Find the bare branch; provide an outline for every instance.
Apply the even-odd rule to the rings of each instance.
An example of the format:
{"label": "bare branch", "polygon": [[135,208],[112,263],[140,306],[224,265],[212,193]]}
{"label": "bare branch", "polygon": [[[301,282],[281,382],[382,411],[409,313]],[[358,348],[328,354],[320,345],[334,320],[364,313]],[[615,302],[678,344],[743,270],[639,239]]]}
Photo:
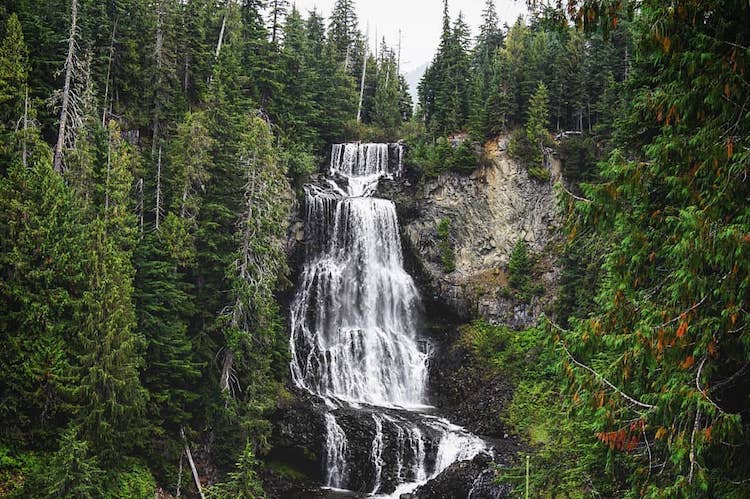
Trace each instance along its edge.
{"label": "bare branch", "polygon": [[575,200],[587,203],[592,203],[592,201],[586,198],[581,197],[576,195],[567,189],[562,181],[561,180],[558,184],[563,191]]}
{"label": "bare branch", "polygon": [[700,382],[700,378],[702,370],[707,359],[708,358],[704,356],[702,360],[699,365],[696,376],[695,381],[696,387],[700,393],[704,396],[704,398],[714,406],[719,412],[723,414],[724,412],[708,395],[706,391],[701,387]]}
{"label": "bare branch", "polygon": [[598,379],[603,382],[613,390],[627,400],[636,405],[648,409],[654,409],[656,406],[639,401],[628,395],[621,390],[600,374],[588,366],[578,361],[569,351],[561,340],[561,345],[572,362],[578,366],[588,371]]}

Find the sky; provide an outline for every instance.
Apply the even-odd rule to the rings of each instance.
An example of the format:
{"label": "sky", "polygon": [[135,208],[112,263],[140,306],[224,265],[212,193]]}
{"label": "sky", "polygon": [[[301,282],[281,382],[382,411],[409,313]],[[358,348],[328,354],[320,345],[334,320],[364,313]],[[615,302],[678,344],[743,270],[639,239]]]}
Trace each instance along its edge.
{"label": "sky", "polygon": [[[360,29],[364,34],[369,26],[369,37],[374,46],[375,31],[379,40],[385,37],[387,44],[395,48],[398,44],[399,30],[401,30],[401,54],[402,72],[408,72],[425,63],[431,61],[439,42],[442,20],[442,0],[355,0]],[[454,20],[460,10],[475,35],[481,22],[481,16],[486,0],[449,0],[450,17]],[[501,25],[507,22],[510,26],[519,15],[526,12],[526,0],[494,0]],[[328,19],[334,0],[292,0],[304,16],[314,8]]]}

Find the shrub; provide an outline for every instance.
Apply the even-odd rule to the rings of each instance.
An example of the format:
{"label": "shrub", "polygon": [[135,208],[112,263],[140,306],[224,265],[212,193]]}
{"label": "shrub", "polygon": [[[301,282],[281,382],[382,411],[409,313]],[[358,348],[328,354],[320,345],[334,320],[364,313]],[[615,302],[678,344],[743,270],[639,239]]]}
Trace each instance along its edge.
{"label": "shrub", "polygon": [[541,156],[537,148],[530,142],[524,129],[517,129],[512,134],[508,144],[508,155],[518,161],[527,171],[531,177],[542,182],[546,182],[550,180],[550,174],[546,167],[542,164]]}
{"label": "shrub", "polygon": [[417,170],[422,174],[428,177],[436,177],[443,173],[450,171],[466,174],[471,172],[479,166],[480,157],[475,153],[472,143],[466,141],[454,148],[445,137],[440,137],[432,144],[417,140],[409,143],[409,153],[406,160],[407,165]]}

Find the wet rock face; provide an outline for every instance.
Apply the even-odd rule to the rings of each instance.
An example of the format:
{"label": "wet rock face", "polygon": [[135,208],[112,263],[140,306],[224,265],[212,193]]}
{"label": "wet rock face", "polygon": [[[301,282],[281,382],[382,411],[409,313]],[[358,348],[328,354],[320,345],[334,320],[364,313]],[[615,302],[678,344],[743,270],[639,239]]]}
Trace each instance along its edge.
{"label": "wet rock face", "polygon": [[276,411],[271,418],[274,423],[272,437],[272,452],[268,459],[278,461],[288,465],[302,473],[310,479],[320,483],[323,479],[325,436],[324,408],[318,399],[302,391],[296,391],[294,400]]}
{"label": "wet rock face", "polygon": [[[463,318],[479,316],[517,328],[525,328],[534,323],[549,297],[535,298],[528,303],[520,303],[501,291],[507,285],[507,265],[512,248],[519,239],[525,240],[533,253],[544,255],[539,280],[548,291],[556,287],[557,273],[549,249],[560,224],[553,186],[560,178],[560,163],[550,153],[545,163],[551,175],[550,181],[542,182],[530,177],[525,168],[509,157],[504,146],[507,138],[501,138],[498,143],[489,144],[485,149],[491,163],[468,176],[449,173],[417,183],[407,175],[398,181],[381,183],[378,195],[395,200],[402,227],[404,246],[414,253],[439,301],[449,305]],[[437,227],[442,219],[450,222],[450,242],[455,258],[455,270],[447,274],[443,267]]]}
{"label": "wet rock face", "polygon": [[502,374],[488,373],[486,366],[479,365],[472,354],[462,346],[445,344],[436,349],[430,363],[430,384],[431,402],[450,420],[475,434],[501,439],[507,432],[501,420],[501,415],[511,403],[514,387]]}
{"label": "wet rock face", "polygon": [[470,461],[462,461],[453,464],[435,478],[419,488],[411,494],[403,494],[400,499],[454,499],[458,498],[479,499],[502,499],[511,497],[512,488],[505,484],[496,484],[496,465],[488,454],[481,454]]}

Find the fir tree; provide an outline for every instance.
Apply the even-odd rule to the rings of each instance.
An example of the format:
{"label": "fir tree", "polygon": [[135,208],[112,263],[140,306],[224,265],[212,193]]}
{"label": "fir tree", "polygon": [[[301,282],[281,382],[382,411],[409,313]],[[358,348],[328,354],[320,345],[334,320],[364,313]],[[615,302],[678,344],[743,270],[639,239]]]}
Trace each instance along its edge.
{"label": "fir tree", "polygon": [[67,497],[79,499],[93,499],[101,496],[103,488],[103,472],[99,467],[97,459],[92,455],[89,443],[79,438],[76,427],[70,427],[65,432],[60,441],[60,448],[54,455],[43,481],[49,482],[43,491],[47,497]]}
{"label": "fir tree", "polygon": [[546,86],[542,83],[539,83],[536,91],[532,97],[529,104],[528,118],[526,126],[526,134],[527,138],[534,148],[534,162],[541,163],[543,148],[549,141],[548,122],[549,124],[548,99],[548,94]]}

